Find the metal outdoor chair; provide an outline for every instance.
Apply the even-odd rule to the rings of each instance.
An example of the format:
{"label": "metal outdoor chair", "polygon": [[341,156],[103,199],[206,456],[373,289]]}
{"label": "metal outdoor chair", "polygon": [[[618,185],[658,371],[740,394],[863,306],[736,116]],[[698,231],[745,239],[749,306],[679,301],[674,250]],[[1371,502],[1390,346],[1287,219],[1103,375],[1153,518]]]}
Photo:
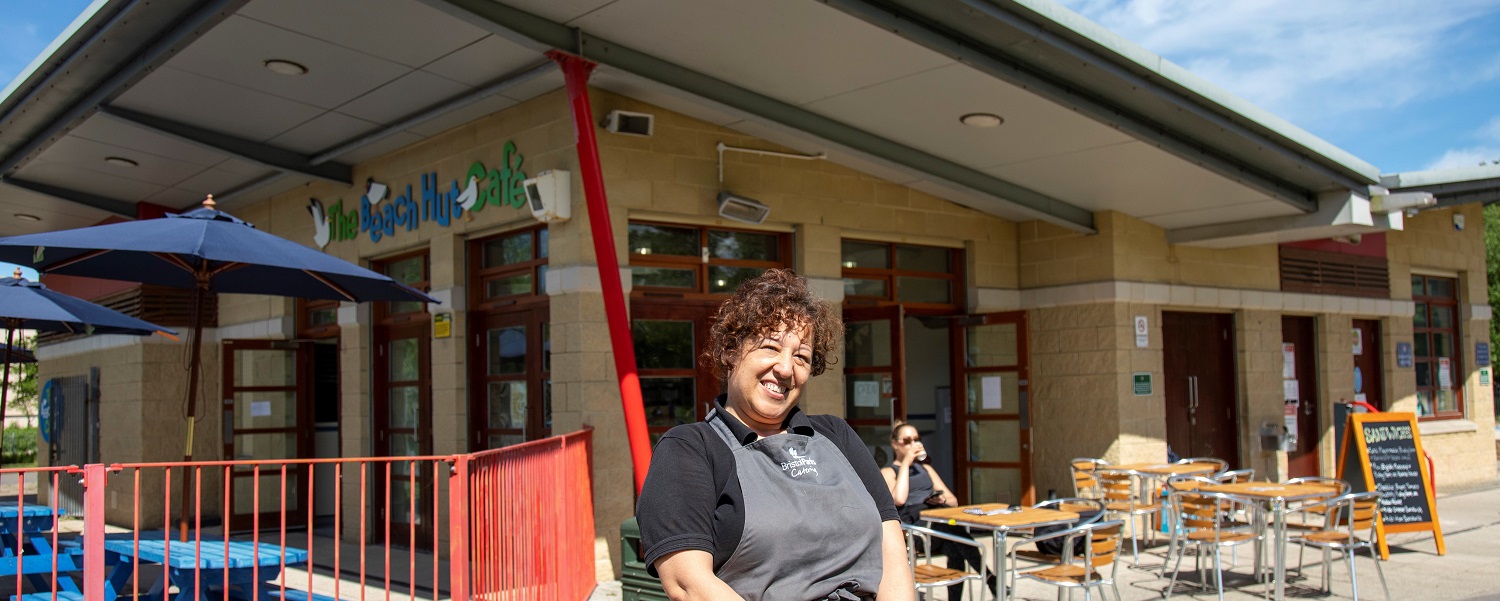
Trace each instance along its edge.
{"label": "metal outdoor chair", "polygon": [[[1058,530],[1084,525],[1096,523],[1102,520],[1106,512],[1104,501],[1096,499],[1072,497],[1048,500],[1035,504],[1034,508],[1059,510],[1081,514],[1080,520]],[[1017,549],[1013,556],[1021,559],[1044,564],[1056,564],[1060,562],[1060,553],[1050,552],[1046,547],[1062,548],[1060,543],[1055,545],[1038,545],[1033,549]],[[1018,547],[1056,531],[1043,528],[1033,532],[1017,545]]]}
{"label": "metal outdoor chair", "polygon": [[1214,475],[1212,478],[1222,484],[1241,483],[1254,481],[1255,477],[1255,469],[1241,469],[1237,470],[1222,471]]}
{"label": "metal outdoor chair", "polygon": [[[1092,588],[1108,585],[1112,587],[1116,599],[1121,599],[1116,577],[1118,569],[1117,559],[1123,531],[1123,521],[1113,520],[1081,525],[1033,538],[1032,542],[1062,539],[1064,551],[1055,563],[1024,572],[1010,570],[1009,586],[1013,589],[1017,578],[1023,578],[1059,587],[1059,598],[1066,591],[1077,588],[1084,589],[1086,601],[1091,599]],[[1010,551],[1013,567],[1018,556],[1017,547]],[[1108,574],[1101,573],[1106,565]]]}
{"label": "metal outdoor chair", "polygon": [[[1288,528],[1303,530],[1312,530],[1323,528],[1327,523],[1326,514],[1326,505],[1324,501],[1312,500],[1293,505],[1288,508],[1287,514],[1298,516],[1297,521],[1287,521]],[[1312,476],[1287,479],[1283,484],[1317,484],[1335,487],[1336,491],[1333,496],[1338,497],[1351,493],[1351,485],[1346,481],[1335,478]]]}
{"label": "metal outdoor chair", "polygon": [[1102,498],[1095,472],[1099,469],[1106,468],[1110,465],[1108,461],[1096,458],[1074,458],[1070,464],[1073,476],[1073,487],[1074,491],[1073,498]]}
{"label": "metal outdoor chair", "polygon": [[1181,465],[1197,463],[1209,463],[1217,466],[1213,473],[1219,473],[1228,469],[1228,462],[1222,459],[1211,457],[1191,457],[1179,459],[1176,463]]}
{"label": "metal outdoor chair", "polygon": [[[1291,537],[1289,542],[1300,545],[1298,573],[1302,571],[1304,550],[1309,546],[1321,549],[1323,553],[1322,570],[1322,591],[1329,592],[1329,579],[1331,568],[1331,551],[1341,551],[1348,569],[1353,591],[1353,598],[1358,599],[1358,585],[1353,558],[1355,552],[1361,549],[1368,549],[1376,567],[1387,600],[1391,597],[1375,547],[1376,534],[1375,525],[1380,521],[1379,492],[1364,492],[1347,494],[1315,504],[1325,517],[1325,524],[1323,529]],[[1364,536],[1360,537],[1360,531],[1364,531]]]}
{"label": "metal outdoor chair", "polygon": [[[1159,500],[1156,481],[1152,476],[1132,470],[1114,470],[1102,468],[1095,472],[1110,518],[1118,518],[1129,522],[1133,560],[1132,566],[1139,566],[1139,544],[1140,532],[1138,521],[1143,518],[1149,520],[1151,516],[1158,514],[1162,506]],[[1153,545],[1156,539],[1156,529],[1147,527]]]}
{"label": "metal outdoor chair", "polygon": [[[973,539],[937,531],[926,527],[903,523],[902,528],[905,534],[909,562],[912,567],[915,587],[925,600],[933,589],[973,581],[981,584],[975,587],[965,587],[966,597],[972,598],[974,589],[981,590],[980,597],[982,599],[983,584],[986,580],[987,569],[982,563],[979,573],[952,569],[933,564],[933,538],[975,547],[983,552],[983,545]],[[920,550],[915,541],[921,540]]]}
{"label": "metal outdoor chair", "polygon": [[[1182,558],[1191,546],[1195,551],[1195,564],[1200,577],[1199,583],[1206,585],[1209,579],[1203,560],[1209,551],[1213,556],[1213,582],[1221,601],[1224,597],[1222,550],[1227,547],[1232,549],[1241,545],[1258,543],[1264,536],[1264,508],[1258,503],[1251,500],[1222,493],[1202,492],[1184,487],[1170,491],[1169,498],[1176,521],[1173,534],[1175,544],[1169,548],[1168,562],[1173,564],[1173,573],[1165,596],[1170,599],[1180,573]],[[1248,523],[1236,519],[1237,514],[1249,517]],[[1177,560],[1171,561],[1174,553]]]}

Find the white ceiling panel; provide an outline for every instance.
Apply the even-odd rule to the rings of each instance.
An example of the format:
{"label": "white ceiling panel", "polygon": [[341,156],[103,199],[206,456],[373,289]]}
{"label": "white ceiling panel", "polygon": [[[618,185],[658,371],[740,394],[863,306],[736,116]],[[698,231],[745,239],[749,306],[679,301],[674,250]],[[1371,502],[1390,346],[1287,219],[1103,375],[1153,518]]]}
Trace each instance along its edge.
{"label": "white ceiling panel", "polygon": [[149,197],[141,200],[182,212],[194,208],[205,199],[206,195],[212,193],[203,191],[179,188],[167,188]]}
{"label": "white ceiling panel", "polygon": [[316,107],[168,67],[156,71],[117,99],[113,104],[144,113],[168,117],[178,121],[254,141],[266,141],[324,112]]}
{"label": "white ceiling panel", "polygon": [[[1041,98],[1032,93],[979,73],[966,65],[956,64],[867,87],[809,104],[805,108],[866,131],[907,144],[934,155],[975,168],[991,167],[1131,141],[1128,136]],[[977,128],[959,122],[961,116],[971,113],[992,113],[1006,120],[997,128]]]}
{"label": "white ceiling panel", "polygon": [[817,2],[801,0],[767,0],[749,3],[736,0],[622,0],[592,13],[574,23],[590,33],[778,99],[799,105],[952,63],[949,59]]}
{"label": "white ceiling panel", "polygon": [[337,112],[364,120],[387,125],[415,111],[469,91],[472,89],[457,82],[422,71],[413,71],[397,79],[339,107]]}
{"label": "white ceiling panel", "polygon": [[[1003,166],[985,170],[990,174],[1036,190],[1044,191],[1061,200],[1092,211],[1112,210],[1138,216],[1145,214],[1159,215],[1217,207],[1228,207],[1267,200],[1265,195],[1181,160],[1145,143],[1132,142],[1070,154]],[[1284,205],[1288,214],[1296,211]]]}
{"label": "white ceiling panel", "polygon": [[516,101],[525,101],[564,87],[565,83],[564,78],[560,71],[553,71],[521,84],[506,89],[501,95]]}
{"label": "white ceiling panel", "polygon": [[609,4],[621,2],[623,0],[514,0],[506,2],[509,6],[555,21],[566,23]]}
{"label": "white ceiling panel", "polygon": [[1228,223],[1303,214],[1278,201],[1267,199],[1256,202],[1246,202],[1229,206],[1206,207],[1201,209],[1138,217],[1148,222],[1168,230],[1209,224]]}
{"label": "white ceiling panel", "polygon": [[[177,184],[174,188],[189,192],[198,200],[202,200],[206,194],[217,194],[231,190],[247,181],[251,181],[270,174],[273,170],[266,168],[261,168],[259,173],[248,177],[244,174],[222,169],[213,169],[207,170]],[[189,198],[187,202],[193,202],[195,198]]]}
{"label": "white ceiling panel", "polygon": [[590,85],[692,117],[716,125],[725,126],[745,120],[748,116],[729,108],[694,97],[687,93],[625,72],[602,67],[594,72],[590,79]]}
{"label": "white ceiling panel", "polygon": [[[62,200],[12,186],[0,186],[0,236],[10,236],[91,226],[115,214]],[[17,213],[39,216],[40,221],[24,220],[12,217]]]}
{"label": "white ceiling panel", "polygon": [[129,178],[103,170],[88,169],[48,160],[44,156],[19,170],[16,175],[20,179],[34,181],[65,189],[73,190],[120,200],[127,202],[137,202],[158,192],[168,186]]}
{"label": "white ceiling panel", "polygon": [[407,146],[421,141],[421,137],[405,131],[401,131],[339,156],[335,160],[351,164],[359,164],[379,157]]}
{"label": "white ceiling panel", "polygon": [[252,179],[261,176],[271,169],[264,165],[257,163],[236,158],[230,158],[212,167],[217,170],[235,174]]}
{"label": "white ceiling panel", "polygon": [[[85,171],[96,171],[123,178],[169,187],[204,170],[206,166],[155,156],[147,156],[114,146],[74,136],[68,136],[59,140],[48,148],[41,159],[49,163],[65,165],[69,168]],[[137,166],[123,166],[105,162],[106,157],[127,157],[138,162]]]}
{"label": "white ceiling panel", "polygon": [[95,114],[69,133],[69,137],[76,137],[127,149],[126,154],[119,155],[144,164],[152,159],[163,158],[207,167],[227,159],[228,155],[206,149],[202,146],[180,140],[176,138],[98,114]]}
{"label": "white ceiling panel", "polygon": [[[244,17],[230,17],[168,62],[169,66],[210,78],[230,82],[268,94],[327,109],[332,109],[398,77],[411,69],[406,66]],[[263,62],[270,59],[281,59],[296,62],[308,68],[308,73],[300,76],[279,75],[265,68]]]}
{"label": "white ceiling panel", "polygon": [[[238,14],[308,36],[323,39],[334,44],[411,67],[419,67],[488,35],[484,30],[417,2],[405,0],[255,0],[240,10]],[[441,35],[430,35],[425,32],[441,32]]]}
{"label": "white ceiling panel", "polygon": [[516,101],[501,95],[493,95],[466,106],[444,114],[406,130],[421,136],[433,136],[452,128],[469,122],[510,107],[516,105]]}
{"label": "white ceiling panel", "polygon": [[544,59],[543,55],[538,52],[497,36],[490,35],[423,67],[422,70],[474,87],[488,83],[500,76]]}
{"label": "white ceiling panel", "polygon": [[281,148],[309,155],[316,154],[363,134],[380,129],[378,124],[335,112],[329,111],[270,140],[269,144]]}

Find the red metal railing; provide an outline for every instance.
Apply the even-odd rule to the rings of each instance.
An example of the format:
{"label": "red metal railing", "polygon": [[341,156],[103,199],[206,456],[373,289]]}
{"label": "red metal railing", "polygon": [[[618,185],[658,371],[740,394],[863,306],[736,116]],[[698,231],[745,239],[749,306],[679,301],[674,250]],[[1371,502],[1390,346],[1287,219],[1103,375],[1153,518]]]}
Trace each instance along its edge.
{"label": "red metal railing", "polygon": [[[3,595],[38,592],[54,600],[76,590],[86,599],[140,598],[158,585],[202,591],[207,599],[279,597],[310,600],[431,599],[583,600],[594,588],[593,521],[590,469],[591,429],[521,445],[466,455],[384,458],[119,464],[0,470],[0,487],[31,477],[41,480],[38,497],[48,501],[28,506],[25,488],[0,496],[0,535],[5,536],[0,568]],[[83,477],[83,519],[54,524],[52,517],[65,512],[58,496],[60,479]],[[184,481],[189,487],[190,508],[173,507]],[[184,542],[173,527],[184,514],[191,529]],[[331,496],[331,515],[319,511],[320,495]]]}

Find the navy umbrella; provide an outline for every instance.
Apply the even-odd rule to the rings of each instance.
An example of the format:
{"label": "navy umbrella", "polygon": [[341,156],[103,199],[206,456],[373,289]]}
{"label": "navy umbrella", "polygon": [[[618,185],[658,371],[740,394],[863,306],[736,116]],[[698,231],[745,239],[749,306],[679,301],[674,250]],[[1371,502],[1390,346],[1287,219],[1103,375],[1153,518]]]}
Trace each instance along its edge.
{"label": "navy umbrella", "polygon": [[10,366],[22,352],[22,362],[36,362],[29,351],[15,347],[16,330],[31,330],[91,334],[113,334],[148,335],[158,332],[175,335],[174,331],[125,315],[96,304],[48,289],[42,283],[25,280],[18,268],[12,278],[0,279],[0,323],[9,331],[7,343],[0,345],[4,350],[3,384],[0,384],[0,423],[3,423],[8,394]]}
{"label": "navy umbrella", "polygon": [[[303,245],[257,230],[253,225],[216,209],[211,195],[202,208],[165,218],[116,223],[77,229],[0,238],[0,261],[26,265],[47,273],[128,281],[195,290],[193,345],[189,366],[187,419],[190,433],[195,417],[201,350],[201,304],[206,292],[259,294],[347,301],[438,301],[393,279]],[[185,461],[192,461],[192,445],[189,433]]]}

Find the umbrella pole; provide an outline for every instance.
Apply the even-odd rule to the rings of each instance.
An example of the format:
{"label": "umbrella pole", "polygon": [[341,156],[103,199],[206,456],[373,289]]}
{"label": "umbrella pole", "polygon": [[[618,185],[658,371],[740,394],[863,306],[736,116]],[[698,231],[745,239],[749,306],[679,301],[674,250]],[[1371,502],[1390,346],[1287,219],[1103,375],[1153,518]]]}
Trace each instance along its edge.
{"label": "umbrella pole", "polygon": [[[207,284],[201,280],[194,288],[193,315],[193,337],[189,370],[186,423],[187,431],[183,463],[190,463],[193,459],[193,437],[196,413],[196,402],[201,360],[202,306]],[[186,542],[188,533],[188,501],[190,497],[192,467],[184,465],[181,480],[182,485],[179,510],[179,530],[180,540]],[[223,516],[226,521],[229,516]]]}
{"label": "umbrella pole", "polygon": [[[0,383],[0,433],[3,433],[4,421],[8,399],[9,378],[13,349],[15,342],[15,327],[8,328],[7,345],[4,362],[3,379],[3,383]],[[11,324],[7,324],[13,326],[18,325],[13,319]]]}

